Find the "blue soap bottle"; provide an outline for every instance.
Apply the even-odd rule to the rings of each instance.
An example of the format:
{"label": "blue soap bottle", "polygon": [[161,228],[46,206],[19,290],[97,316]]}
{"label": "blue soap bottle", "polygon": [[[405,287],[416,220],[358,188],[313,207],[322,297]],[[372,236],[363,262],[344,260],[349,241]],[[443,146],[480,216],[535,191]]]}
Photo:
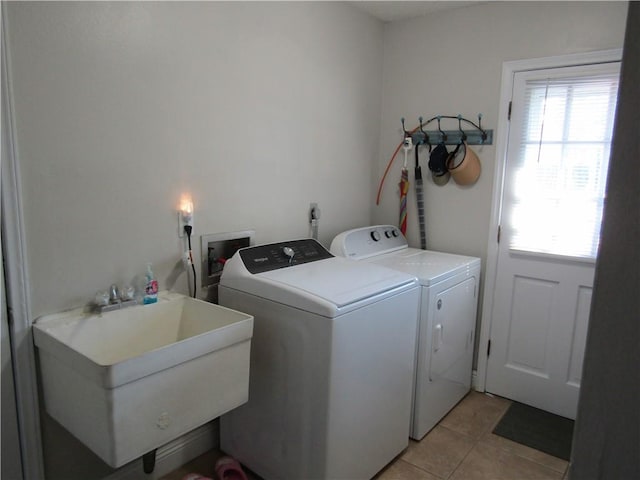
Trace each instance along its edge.
{"label": "blue soap bottle", "polygon": [[147,270],[145,276],[145,286],[143,300],[143,304],[147,304],[156,303],[158,300],[158,283],[154,276],[151,263],[147,264]]}

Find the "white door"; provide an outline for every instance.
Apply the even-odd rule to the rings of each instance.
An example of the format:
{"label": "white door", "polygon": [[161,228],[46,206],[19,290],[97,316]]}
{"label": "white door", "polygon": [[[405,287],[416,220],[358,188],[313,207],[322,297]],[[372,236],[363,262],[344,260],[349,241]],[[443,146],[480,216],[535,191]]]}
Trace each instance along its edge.
{"label": "white door", "polygon": [[619,62],[593,65],[518,72],[514,74],[510,124],[501,208],[497,268],[493,305],[486,383],[487,391],[570,418],[575,418],[577,406],[605,187],[619,73]]}

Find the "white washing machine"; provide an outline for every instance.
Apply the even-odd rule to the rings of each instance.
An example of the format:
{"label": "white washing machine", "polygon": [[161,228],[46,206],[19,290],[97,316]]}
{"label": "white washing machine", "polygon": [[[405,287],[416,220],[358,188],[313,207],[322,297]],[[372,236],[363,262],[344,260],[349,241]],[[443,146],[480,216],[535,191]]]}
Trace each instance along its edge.
{"label": "white washing machine", "polygon": [[341,233],[333,241],[330,249],[333,254],[395,269],[417,277],[421,285],[421,295],[418,326],[418,341],[416,360],[416,372],[412,418],[411,437],[418,441],[441,420],[470,390],[480,275],[480,258],[470,257],[413,248],[409,248],[406,239],[395,226],[381,225],[355,229]]}
{"label": "white washing machine", "polygon": [[221,449],[266,479],[370,479],[407,446],[410,427],[419,288],[416,278],[412,275],[371,264],[353,262],[332,255],[314,239],[304,239],[241,249],[226,263],[219,288],[220,304],[254,315],[254,329],[251,350],[249,401],[221,418]]}

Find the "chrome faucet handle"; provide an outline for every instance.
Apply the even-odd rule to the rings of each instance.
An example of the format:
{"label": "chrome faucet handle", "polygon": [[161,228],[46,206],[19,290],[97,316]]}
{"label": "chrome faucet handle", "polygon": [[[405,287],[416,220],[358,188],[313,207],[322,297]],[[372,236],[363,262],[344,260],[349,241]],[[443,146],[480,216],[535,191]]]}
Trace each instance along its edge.
{"label": "chrome faucet handle", "polygon": [[110,287],[109,292],[109,297],[110,303],[119,303],[120,301],[119,293],[118,288],[116,284],[112,284]]}

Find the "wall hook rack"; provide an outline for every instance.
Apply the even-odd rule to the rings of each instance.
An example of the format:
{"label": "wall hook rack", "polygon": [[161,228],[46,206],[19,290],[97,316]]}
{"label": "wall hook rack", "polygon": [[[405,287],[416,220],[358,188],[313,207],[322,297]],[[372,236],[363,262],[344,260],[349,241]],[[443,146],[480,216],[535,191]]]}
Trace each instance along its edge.
{"label": "wall hook rack", "polygon": [[[406,138],[411,137],[412,143],[416,149],[421,145],[428,145],[431,152],[431,146],[440,144],[451,145],[459,145],[462,141],[470,145],[493,145],[493,130],[482,128],[482,113],[478,114],[478,124],[463,117],[459,114],[455,116],[449,115],[437,115],[424,122],[423,117],[419,117],[419,126],[411,130],[407,130],[405,126],[405,118],[401,119],[402,127],[404,136],[403,141],[399,143],[390,159],[380,182],[376,199],[376,206],[380,203],[383,184],[397,154],[401,148]],[[458,130],[442,130],[441,120],[456,120],[458,123]],[[424,127],[437,120],[438,130],[424,130]],[[471,125],[472,129],[463,129],[462,122]]]}
{"label": "wall hook rack", "polygon": [[[482,129],[482,114],[478,114],[478,124],[460,115],[438,115],[431,118],[424,122],[422,117],[420,117],[420,127],[410,132],[406,130],[403,117],[402,122],[403,131],[405,136],[411,136],[414,145],[419,145],[423,144],[434,145],[441,143],[447,145],[456,145],[464,141],[470,145],[493,145],[493,129]],[[445,119],[457,120],[458,124],[458,130],[442,130],[441,122]],[[437,130],[424,130],[424,127],[433,122],[437,122]],[[467,130],[463,129],[462,121],[474,128]]]}

